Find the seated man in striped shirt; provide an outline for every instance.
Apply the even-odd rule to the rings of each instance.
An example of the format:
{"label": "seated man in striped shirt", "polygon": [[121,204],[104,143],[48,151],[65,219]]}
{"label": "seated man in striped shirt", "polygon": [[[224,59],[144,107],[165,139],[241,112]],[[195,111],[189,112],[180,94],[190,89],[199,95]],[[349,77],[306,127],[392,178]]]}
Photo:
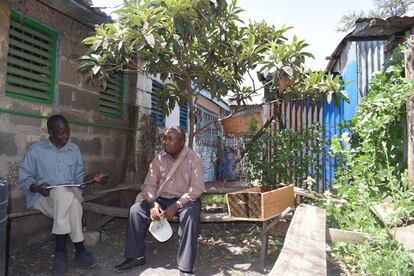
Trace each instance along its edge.
{"label": "seated man in striped shirt", "polygon": [[[145,263],[144,254],[144,242],[147,230],[152,220],[159,220],[164,217],[169,220],[177,216],[179,221],[179,232],[180,240],[177,257],[178,267],[182,276],[192,274],[197,251],[197,243],[200,230],[200,215],[201,209],[200,196],[205,191],[202,160],[195,151],[185,146],[185,133],[180,127],[173,127],[163,131],[163,145],[164,151],[156,155],[150,165],[145,181],[141,188],[144,200],[135,204],[130,208],[126,243],[124,255],[126,260],[113,268],[116,272],[122,272]],[[177,160],[181,161],[174,173],[167,181],[157,197],[156,195],[159,187]]]}

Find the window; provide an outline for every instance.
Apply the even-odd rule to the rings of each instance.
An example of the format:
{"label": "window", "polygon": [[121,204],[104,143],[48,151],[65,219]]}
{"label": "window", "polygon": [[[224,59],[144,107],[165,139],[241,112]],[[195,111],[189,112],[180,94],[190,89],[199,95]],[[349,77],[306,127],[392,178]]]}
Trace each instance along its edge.
{"label": "window", "polygon": [[163,128],[165,127],[165,118],[163,110],[158,104],[159,103],[159,99],[156,94],[157,90],[158,89],[162,88],[162,84],[154,80],[152,82],[151,103],[151,117],[153,125],[153,126]]}
{"label": "window", "polygon": [[56,62],[57,33],[53,30],[44,25],[29,18],[24,17],[18,11],[12,10],[9,32],[9,47],[7,61],[6,88],[6,95],[12,97],[30,101],[49,104],[53,103],[55,82]]}
{"label": "window", "polygon": [[107,85],[105,90],[101,86],[99,103],[100,109],[100,113],[105,116],[113,117],[118,118],[123,118],[123,75],[120,73],[116,74],[110,74],[108,78]]}
{"label": "window", "polygon": [[186,131],[187,131],[188,127],[188,104],[186,103],[180,107],[180,117],[179,124],[180,122],[180,127]]}

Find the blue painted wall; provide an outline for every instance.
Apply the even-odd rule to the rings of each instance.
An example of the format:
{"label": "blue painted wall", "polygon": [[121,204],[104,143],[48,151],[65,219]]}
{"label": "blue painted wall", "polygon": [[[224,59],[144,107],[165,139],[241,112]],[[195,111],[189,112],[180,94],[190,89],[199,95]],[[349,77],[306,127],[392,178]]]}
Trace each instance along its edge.
{"label": "blue painted wall", "polygon": [[[336,134],[341,134],[338,126],[345,121],[351,120],[353,115],[356,114],[358,102],[358,67],[356,61],[352,61],[343,69],[342,78],[345,83],[351,81],[345,88],[348,93],[348,98],[350,99],[350,103],[346,103],[345,101],[341,101],[340,106],[335,105],[332,101],[329,105],[326,101],[323,106],[324,139],[329,142],[325,149],[325,152],[329,152],[331,138]],[[325,155],[323,159],[325,167],[324,176],[326,185],[325,189],[329,189],[332,188],[332,182],[335,172],[335,159]]]}

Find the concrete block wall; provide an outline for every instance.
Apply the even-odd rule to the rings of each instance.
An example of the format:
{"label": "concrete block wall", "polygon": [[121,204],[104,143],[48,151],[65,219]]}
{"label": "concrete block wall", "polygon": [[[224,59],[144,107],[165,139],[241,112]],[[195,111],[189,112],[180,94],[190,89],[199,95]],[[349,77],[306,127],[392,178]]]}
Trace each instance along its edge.
{"label": "concrete block wall", "polygon": [[[70,16],[37,1],[6,0],[0,2],[0,109],[9,111],[30,113],[45,116],[60,113],[72,121],[92,124],[88,127],[80,124],[70,124],[72,141],[79,145],[83,155],[87,172],[102,171],[110,173],[111,177],[106,187],[92,187],[97,190],[118,185],[125,181],[128,155],[135,153],[128,148],[129,141],[135,139],[137,103],[137,74],[129,74],[125,75],[124,94],[124,117],[120,119],[105,117],[99,114],[99,86],[85,82],[84,77],[77,72],[78,59],[86,50],[81,43],[84,38],[92,34],[93,28]],[[7,64],[8,36],[10,13],[12,8],[17,10],[58,32],[57,69],[56,78],[55,101],[52,105],[39,104],[11,98],[5,95],[5,85]],[[17,185],[17,169],[30,145],[48,137],[45,119],[0,112],[0,176],[7,177],[11,190],[9,201],[9,213],[19,212],[25,210],[24,194]],[[34,216],[12,220],[9,229],[10,249],[14,249],[17,241],[21,244],[30,243],[50,233],[50,221],[42,216]],[[52,7],[55,1],[42,1]],[[96,124],[107,126],[101,128]],[[60,4],[67,3],[62,0]]]}

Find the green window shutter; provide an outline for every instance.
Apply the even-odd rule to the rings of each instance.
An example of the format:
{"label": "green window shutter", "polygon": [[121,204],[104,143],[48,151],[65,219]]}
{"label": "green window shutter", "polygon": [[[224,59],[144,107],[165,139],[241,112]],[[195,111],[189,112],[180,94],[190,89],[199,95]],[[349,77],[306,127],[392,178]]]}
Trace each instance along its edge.
{"label": "green window shutter", "polygon": [[6,95],[12,97],[29,101],[49,104],[53,103],[55,82],[56,64],[57,32],[34,20],[24,17],[18,12],[12,9],[9,33],[9,47],[7,61],[6,90]]}
{"label": "green window shutter", "polygon": [[123,118],[123,76],[120,72],[119,74],[113,74],[109,76],[106,89],[100,88],[100,99],[99,103],[100,107],[100,113],[105,116],[119,118]]}

